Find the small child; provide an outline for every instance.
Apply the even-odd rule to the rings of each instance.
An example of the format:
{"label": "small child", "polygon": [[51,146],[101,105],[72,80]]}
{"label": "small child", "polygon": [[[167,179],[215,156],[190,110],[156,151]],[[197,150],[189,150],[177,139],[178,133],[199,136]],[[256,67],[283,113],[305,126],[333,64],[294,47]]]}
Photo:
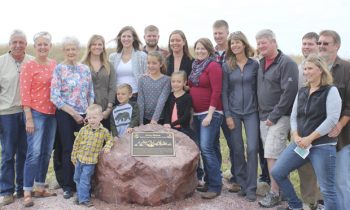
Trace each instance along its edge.
{"label": "small child", "polygon": [[165,60],[161,53],[157,51],[149,52],[147,59],[148,75],[145,75],[140,78],[138,86],[138,97],[137,102],[139,106],[140,110],[140,125],[149,123],[154,124],[163,124],[164,122],[163,109],[170,92],[170,78],[165,75],[166,69]]}
{"label": "small child", "polygon": [[164,127],[168,128],[172,128],[184,133],[188,136],[195,141],[195,136],[193,131],[190,127],[191,114],[192,108],[192,96],[185,91],[186,84],[186,80],[187,76],[185,71],[179,71],[177,72],[173,72],[171,76],[171,85],[173,92],[169,96],[166,103],[165,110],[165,114]]}
{"label": "small child", "polygon": [[[112,138],[108,130],[102,126],[101,121],[103,119],[102,110],[102,106],[95,104],[91,104],[87,109],[87,125],[81,128],[75,140],[71,156],[71,160],[75,167],[74,177],[74,181],[76,184],[77,194],[76,203],[88,207],[94,206],[90,200],[91,177],[94,173],[95,165],[97,164],[99,152],[102,150],[106,153],[109,153],[111,148],[113,144]],[[106,141],[106,144],[103,148],[103,145]]]}
{"label": "small child", "polygon": [[116,138],[122,137],[126,132],[130,134],[133,130],[133,128],[139,125],[139,110],[138,106],[136,102],[130,100],[132,97],[132,87],[128,84],[122,84],[117,87],[116,91],[117,99],[119,104],[114,107],[112,112],[112,116],[110,119],[111,129],[113,137]]}

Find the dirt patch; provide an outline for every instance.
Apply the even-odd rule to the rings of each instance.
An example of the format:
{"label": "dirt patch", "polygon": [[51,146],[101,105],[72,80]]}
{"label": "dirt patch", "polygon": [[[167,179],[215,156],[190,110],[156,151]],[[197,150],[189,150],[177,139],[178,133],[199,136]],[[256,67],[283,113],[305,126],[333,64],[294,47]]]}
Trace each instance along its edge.
{"label": "dirt patch", "polygon": [[[257,210],[261,209],[268,210],[268,208],[263,208],[259,207],[258,202],[262,197],[258,196],[257,202],[249,202],[242,198],[237,196],[237,194],[228,192],[227,187],[228,186],[226,182],[224,182],[224,187],[222,191],[221,195],[214,199],[210,200],[205,200],[201,198],[199,192],[195,192],[194,195],[184,200],[170,203],[159,206],[154,207],[146,206],[142,206],[135,204],[109,204],[94,198],[92,200],[94,207],[88,208],[73,204],[74,198],[67,200],[63,198],[63,194],[62,189],[54,190],[58,195],[57,197],[41,198],[34,198],[35,205],[30,208],[24,208],[27,210],[74,210],[80,210],[84,209],[95,210],[131,210],[135,209],[140,210],[150,210],[148,209],[156,210]],[[18,199],[13,203],[9,205],[2,208],[2,209],[7,210],[24,209],[23,204],[23,197],[22,199]],[[275,209],[274,207],[269,209]],[[287,205],[284,203],[285,207]]]}

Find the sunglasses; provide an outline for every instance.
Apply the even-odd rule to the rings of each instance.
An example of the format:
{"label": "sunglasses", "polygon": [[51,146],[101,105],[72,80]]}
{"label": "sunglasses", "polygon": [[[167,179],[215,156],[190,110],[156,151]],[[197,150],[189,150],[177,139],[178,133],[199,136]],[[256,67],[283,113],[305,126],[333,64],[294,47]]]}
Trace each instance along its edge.
{"label": "sunglasses", "polygon": [[317,42],[317,45],[322,46],[320,45],[327,46],[330,44],[331,44],[331,42]]}

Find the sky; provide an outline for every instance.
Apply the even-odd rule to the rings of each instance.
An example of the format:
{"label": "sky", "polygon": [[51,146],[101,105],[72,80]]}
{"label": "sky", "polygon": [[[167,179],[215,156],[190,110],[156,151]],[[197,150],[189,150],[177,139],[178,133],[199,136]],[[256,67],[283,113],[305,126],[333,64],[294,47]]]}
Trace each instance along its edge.
{"label": "sky", "polygon": [[[11,32],[15,29],[21,29],[27,34],[28,42],[33,43],[32,38],[35,33],[46,30],[52,34],[54,43],[60,43],[65,36],[76,36],[84,46],[93,33],[103,35],[107,41],[114,39],[121,28],[127,25],[134,26],[143,44],[144,27],[151,24],[156,25],[160,31],[159,46],[167,47],[169,35],[173,30],[180,29],[186,34],[189,46],[193,46],[194,42],[201,37],[208,37],[214,42],[212,32],[212,25],[216,19],[224,19],[229,23],[230,33],[239,30],[246,34],[252,46],[256,46],[255,35],[259,30],[269,28],[275,32],[279,48],[285,53],[291,55],[301,55],[301,39],[304,34],[311,31],[319,32],[324,29],[331,29],[337,31],[342,39],[342,44],[338,53],[341,57],[350,59],[350,29],[349,25],[350,15],[350,1],[345,0],[230,0],[114,0],[18,0],[2,0],[0,4],[1,8],[0,17],[1,21],[0,44],[7,44]],[[114,43],[110,42],[108,46],[113,47]]]}

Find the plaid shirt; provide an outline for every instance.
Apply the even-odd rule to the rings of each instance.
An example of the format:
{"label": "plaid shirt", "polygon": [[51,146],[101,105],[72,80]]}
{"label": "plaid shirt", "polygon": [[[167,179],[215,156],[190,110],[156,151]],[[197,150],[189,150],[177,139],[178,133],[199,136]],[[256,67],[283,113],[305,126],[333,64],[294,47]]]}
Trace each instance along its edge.
{"label": "plaid shirt", "polygon": [[217,62],[222,66],[226,59],[225,60],[226,56],[225,53],[227,52],[223,51],[224,52],[220,55],[221,54],[217,51],[215,51],[216,62]]}
{"label": "plaid shirt", "polygon": [[112,138],[108,130],[101,125],[98,129],[93,130],[90,125],[86,125],[80,130],[75,140],[71,157],[72,163],[76,163],[78,159],[81,163],[88,164],[96,164],[98,160],[99,153],[103,147],[103,144],[106,140],[106,144],[104,148],[110,149],[113,144]]}

